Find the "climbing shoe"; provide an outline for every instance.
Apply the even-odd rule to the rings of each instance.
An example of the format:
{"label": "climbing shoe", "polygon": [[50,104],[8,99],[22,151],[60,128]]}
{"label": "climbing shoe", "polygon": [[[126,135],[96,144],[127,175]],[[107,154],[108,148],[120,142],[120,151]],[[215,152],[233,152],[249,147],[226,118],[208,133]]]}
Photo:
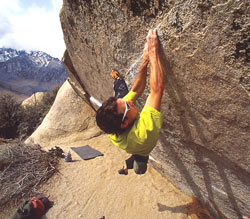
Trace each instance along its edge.
{"label": "climbing shoe", "polygon": [[118,70],[114,69],[113,69],[111,73],[112,78],[117,79],[122,79],[122,77],[119,73]]}
{"label": "climbing shoe", "polygon": [[117,171],[119,172],[117,173],[127,175],[129,173],[123,168]]}

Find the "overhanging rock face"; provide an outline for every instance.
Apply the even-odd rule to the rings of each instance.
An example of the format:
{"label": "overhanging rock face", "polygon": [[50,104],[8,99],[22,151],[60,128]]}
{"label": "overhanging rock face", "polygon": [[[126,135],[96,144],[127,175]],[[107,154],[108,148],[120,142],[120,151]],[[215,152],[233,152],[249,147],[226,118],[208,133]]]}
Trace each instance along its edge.
{"label": "overhanging rock face", "polygon": [[[147,33],[150,28],[157,27],[161,46],[161,57],[166,79],[164,96],[162,102],[162,112],[164,116],[164,121],[158,144],[152,153],[154,160],[153,165],[185,193],[195,196],[206,205],[216,217],[238,218],[244,215],[250,215],[250,206],[249,202],[250,192],[250,109],[249,39],[249,20],[250,8],[247,1],[215,1],[205,0],[153,1],[133,0],[129,1],[119,0],[80,1],[64,0],[63,8],[60,15],[62,27],[67,48],[68,69],[71,73],[70,78],[79,87],[84,88],[88,94],[102,101],[113,94],[113,81],[110,76],[111,68],[117,68],[123,74],[130,87],[137,73]],[[144,103],[149,90],[147,86],[145,94],[139,101],[141,107]]]}

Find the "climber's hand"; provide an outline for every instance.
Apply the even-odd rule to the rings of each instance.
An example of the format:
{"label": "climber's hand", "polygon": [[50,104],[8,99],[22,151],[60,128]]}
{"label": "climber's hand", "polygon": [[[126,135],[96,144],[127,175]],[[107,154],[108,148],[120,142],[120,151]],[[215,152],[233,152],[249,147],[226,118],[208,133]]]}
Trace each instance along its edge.
{"label": "climber's hand", "polygon": [[153,29],[155,30],[149,30],[148,34],[146,38],[147,40],[148,48],[149,58],[150,62],[154,61],[154,58],[155,60],[157,53],[158,55],[158,44],[157,29]]}

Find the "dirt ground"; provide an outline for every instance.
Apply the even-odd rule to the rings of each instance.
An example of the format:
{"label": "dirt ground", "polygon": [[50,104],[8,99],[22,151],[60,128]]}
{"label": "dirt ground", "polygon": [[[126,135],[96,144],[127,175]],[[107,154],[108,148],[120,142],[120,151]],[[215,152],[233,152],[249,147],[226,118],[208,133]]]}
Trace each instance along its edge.
{"label": "dirt ground", "polygon": [[89,145],[103,153],[105,155],[89,160],[82,160],[75,152],[71,150],[73,162],[66,162],[62,159],[59,166],[60,173],[55,175],[41,188],[41,192],[54,202],[54,206],[47,212],[44,218],[51,219],[79,218],[96,219],[104,218],[109,219],[149,219],[160,218],[165,219],[169,218],[173,219],[196,218],[209,218],[197,216],[202,214],[202,209],[197,208],[197,203],[189,197],[183,194],[164,178],[155,170],[150,165],[145,175],[136,175],[132,169],[128,175],[118,175],[117,170],[121,168],[129,155],[110,143],[107,135],[102,135],[91,139],[72,143],[66,143],[58,145],[66,152],[72,146],[76,147],[80,146]]}
{"label": "dirt ground", "polygon": [[[48,197],[54,204],[42,219],[63,219],[67,218],[72,219],[80,218],[91,219],[171,219],[208,219],[213,217],[208,216],[207,210],[202,208],[195,199],[185,195],[171,184],[167,179],[163,177],[154,169],[149,165],[147,173],[143,175],[136,175],[133,170],[130,170],[128,175],[119,175],[117,171],[124,165],[124,160],[130,157],[126,152],[113,145],[110,141],[107,135],[101,135],[90,139],[73,142],[69,138],[61,139],[56,145],[62,148],[66,152],[70,149],[73,158],[72,162],[66,162],[61,158],[58,168],[59,172],[47,181],[39,190],[43,195]],[[100,156],[90,160],[83,160],[73,151],[69,148],[83,146],[89,145],[104,154],[104,156]],[[6,207],[0,211],[0,219],[6,219],[11,218],[16,208],[16,207]],[[46,150],[51,149],[51,146],[42,148]]]}

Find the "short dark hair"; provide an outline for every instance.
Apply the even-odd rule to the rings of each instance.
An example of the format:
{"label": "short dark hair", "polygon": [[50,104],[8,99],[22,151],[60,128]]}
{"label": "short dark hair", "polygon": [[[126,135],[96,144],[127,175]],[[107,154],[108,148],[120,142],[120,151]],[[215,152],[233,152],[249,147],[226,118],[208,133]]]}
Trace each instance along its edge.
{"label": "short dark hair", "polygon": [[123,115],[124,114],[119,114],[117,110],[117,98],[115,97],[111,97],[103,103],[101,107],[97,110],[96,119],[97,124],[101,130],[102,130],[106,133],[111,134],[116,134],[120,133],[120,134],[126,130],[122,128],[121,127]]}

